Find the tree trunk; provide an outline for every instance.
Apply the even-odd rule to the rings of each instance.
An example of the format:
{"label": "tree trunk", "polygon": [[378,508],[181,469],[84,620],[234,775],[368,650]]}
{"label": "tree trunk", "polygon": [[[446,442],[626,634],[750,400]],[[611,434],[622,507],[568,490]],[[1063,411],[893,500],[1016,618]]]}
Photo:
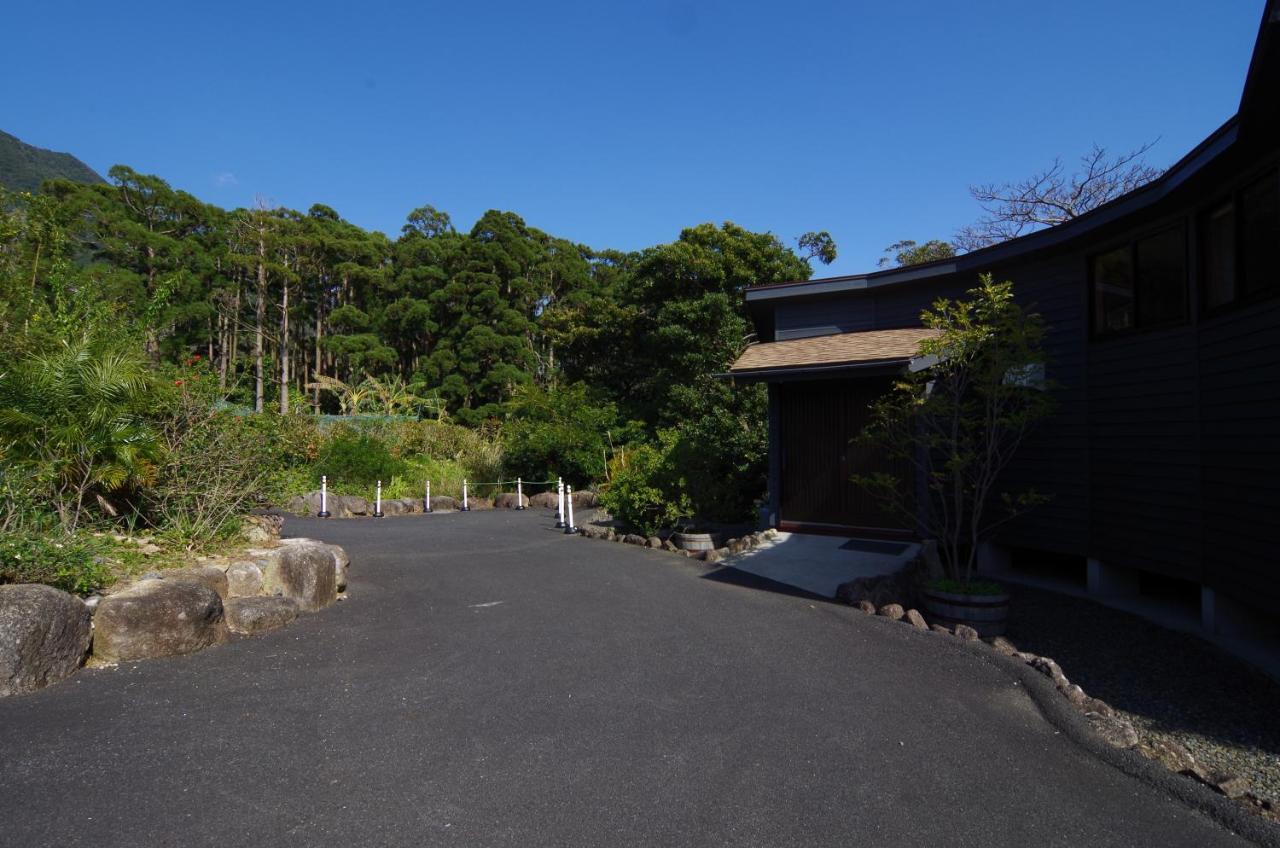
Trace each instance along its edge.
{"label": "tree trunk", "polygon": [[289,326],[288,303],[289,286],[286,280],[282,286],[281,313],[280,370],[279,380],[280,384],[280,414],[286,416],[289,412],[290,368],[289,357]]}
{"label": "tree trunk", "polygon": [[264,337],[264,327],[266,316],[266,294],[265,239],[259,231],[257,274],[258,293],[255,318],[255,412],[260,413],[264,411],[264,375],[263,371]]}

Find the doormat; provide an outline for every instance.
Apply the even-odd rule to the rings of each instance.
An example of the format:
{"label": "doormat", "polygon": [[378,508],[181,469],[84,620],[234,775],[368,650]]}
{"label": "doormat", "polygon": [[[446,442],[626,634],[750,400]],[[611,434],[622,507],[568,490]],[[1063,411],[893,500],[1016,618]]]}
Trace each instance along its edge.
{"label": "doormat", "polygon": [[844,544],[839,549],[867,553],[880,554],[894,556],[900,555],[908,549],[909,545],[904,543],[861,539],[850,539]]}

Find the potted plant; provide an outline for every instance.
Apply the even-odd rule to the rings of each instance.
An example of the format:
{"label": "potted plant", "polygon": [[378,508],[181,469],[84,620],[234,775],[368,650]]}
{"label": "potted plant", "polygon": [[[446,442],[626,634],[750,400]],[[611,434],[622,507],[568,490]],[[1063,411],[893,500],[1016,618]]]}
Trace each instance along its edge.
{"label": "potted plant", "polygon": [[855,482],[882,498],[910,520],[925,539],[936,540],[936,556],[922,592],[925,608],[941,623],[966,623],[987,637],[1003,632],[1009,596],[1001,585],[977,576],[977,559],[981,548],[999,527],[1049,498],[1036,490],[1000,491],[1000,476],[1033,426],[1051,412],[1053,402],[1044,378],[1043,321],[1037,313],[1026,311],[1013,300],[1013,285],[984,275],[965,300],[940,299],[921,315],[923,324],[937,333],[920,343],[918,356],[889,392],[872,406],[872,421],[859,438],[900,461],[916,478],[908,482],[883,472],[854,476]]}

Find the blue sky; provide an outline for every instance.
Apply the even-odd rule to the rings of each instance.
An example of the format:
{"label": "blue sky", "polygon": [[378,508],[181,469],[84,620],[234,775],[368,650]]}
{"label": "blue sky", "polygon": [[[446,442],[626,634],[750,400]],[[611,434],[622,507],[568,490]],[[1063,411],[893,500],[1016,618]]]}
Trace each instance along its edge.
{"label": "blue sky", "polygon": [[1147,158],[1155,164],[1171,164],[1235,111],[1260,17],[1262,0],[1073,2],[667,2],[624,4],[593,2],[350,2],[92,3],[43,0],[12,5],[0,65],[0,128],[36,145],[70,151],[101,172],[123,162],[225,207],[250,205],[257,195],[297,209],[322,201],[358,225],[397,234],[408,210],[428,203],[445,210],[465,230],[488,208],[512,209],[537,228],[596,247],[631,249],[674,239],[685,225],[726,219],[789,241],[807,230],[828,229],[842,255],[823,275],[870,270],[886,245],[901,238],[947,238],[979,214],[966,186],[1023,177],[1059,155],[1072,160],[1096,142],[1118,151],[1160,139]]}

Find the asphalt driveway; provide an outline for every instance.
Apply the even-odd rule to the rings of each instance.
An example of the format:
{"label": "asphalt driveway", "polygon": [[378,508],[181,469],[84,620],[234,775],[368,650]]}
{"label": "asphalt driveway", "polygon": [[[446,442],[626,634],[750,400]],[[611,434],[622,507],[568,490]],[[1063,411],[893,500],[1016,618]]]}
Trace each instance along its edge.
{"label": "asphalt driveway", "polygon": [[351,556],[350,599],[281,631],[188,656],[86,671],[41,693],[0,700],[0,844],[7,846],[328,845],[682,845],[1214,846],[1246,844],[1200,813],[1094,757],[1048,723],[1017,682],[993,663],[902,626],[868,619],[851,608],[710,580],[689,561],[625,546],[566,537],[552,529],[548,512],[530,510],[339,521],[289,520],[286,535],[312,536],[345,545]]}

